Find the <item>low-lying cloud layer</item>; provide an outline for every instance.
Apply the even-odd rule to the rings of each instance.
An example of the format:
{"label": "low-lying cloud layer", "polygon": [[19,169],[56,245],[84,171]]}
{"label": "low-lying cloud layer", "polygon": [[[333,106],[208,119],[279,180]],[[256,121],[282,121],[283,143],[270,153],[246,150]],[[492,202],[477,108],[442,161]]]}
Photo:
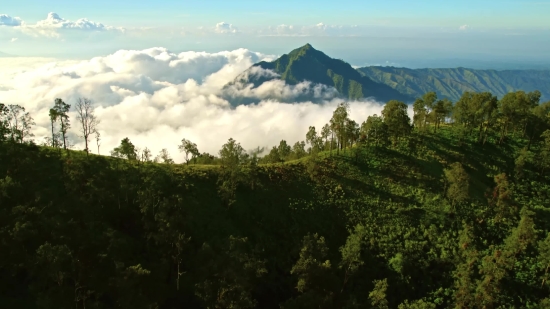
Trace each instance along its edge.
{"label": "low-lying cloud layer", "polygon": [[[196,142],[200,151],[216,154],[223,144],[231,137],[241,143],[245,149],[276,145],[282,138],[291,143],[303,140],[309,126],[313,125],[320,129],[330,118],[334,109],[341,99],[334,98],[334,88],[306,83],[290,86],[277,79],[269,81],[256,88],[238,83],[230,87],[224,87],[254,63],[263,60],[269,61],[276,57],[242,49],[215,53],[195,52],[172,53],[164,48],[152,48],[144,50],[121,50],[108,56],[98,57],[83,61],[56,61],[40,58],[0,58],[0,67],[5,68],[0,78],[0,102],[8,104],[20,104],[30,111],[36,122],[35,140],[40,143],[50,134],[48,112],[56,98],[61,98],[66,102],[73,105],[78,97],[83,96],[92,99],[96,105],[95,112],[101,122],[99,127],[102,138],[100,152],[106,154],[120,143],[121,138],[128,137],[137,147],[148,147],[155,153],[166,147],[177,162],[183,162],[183,157],[176,148],[183,137]],[[351,102],[351,117],[360,123],[373,113],[380,113],[382,106],[375,101]],[[246,96],[255,104],[232,107],[226,98],[232,94]],[[71,137],[76,149],[84,149],[84,144],[78,136],[76,117],[74,111],[71,115],[73,128]],[[309,102],[289,103],[307,91],[319,100],[320,104]],[[268,71],[254,71],[253,74],[275,74]]]}

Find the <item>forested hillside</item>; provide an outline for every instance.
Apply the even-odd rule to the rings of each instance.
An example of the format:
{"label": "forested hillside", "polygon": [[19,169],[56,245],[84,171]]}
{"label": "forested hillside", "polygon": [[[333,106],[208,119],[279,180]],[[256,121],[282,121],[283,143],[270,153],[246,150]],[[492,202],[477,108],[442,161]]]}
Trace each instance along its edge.
{"label": "forested hillside", "polygon": [[439,97],[457,101],[464,92],[490,92],[500,98],[509,92],[522,90],[527,92],[537,90],[541,92],[543,101],[550,100],[550,70],[477,70],[464,68],[444,69],[414,69],[390,67],[373,67],[362,67],[357,70],[362,74],[377,82],[382,83],[406,95],[417,97],[432,91],[436,92]]}
{"label": "forested hillside", "polygon": [[[500,99],[489,93],[464,93],[458,101],[442,100],[434,93],[421,94],[415,102],[413,120],[408,117],[406,103],[390,100],[379,115],[371,115],[360,124],[350,119],[347,103],[339,105],[323,128],[310,127],[305,139],[290,146],[285,140],[260,159],[257,152],[246,153],[237,141],[229,139],[216,156],[199,152],[195,143],[183,138],[180,148],[188,162],[176,165],[165,150],[153,161],[149,149],[137,150],[128,137],[106,157],[89,152],[69,150],[66,133],[70,106],[58,98],[50,111],[52,137],[41,147],[31,141],[32,117],[20,107],[0,105],[0,308],[402,308],[550,308],[550,102],[540,103],[540,92],[516,92],[507,93]],[[88,129],[88,136],[93,136],[98,120],[80,117],[72,122]]]}

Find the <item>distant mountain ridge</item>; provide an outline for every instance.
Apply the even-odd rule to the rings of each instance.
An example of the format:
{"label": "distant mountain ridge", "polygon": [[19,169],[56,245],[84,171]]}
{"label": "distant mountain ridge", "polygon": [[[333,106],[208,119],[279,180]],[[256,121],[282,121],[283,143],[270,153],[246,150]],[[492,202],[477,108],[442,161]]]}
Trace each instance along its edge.
{"label": "distant mountain ridge", "polygon": [[479,70],[463,68],[443,69],[414,69],[390,67],[371,66],[357,69],[362,75],[380,83],[385,84],[398,91],[409,96],[418,97],[427,92],[434,91],[441,98],[447,98],[454,101],[458,100],[465,91],[474,92],[490,92],[496,96],[501,97],[508,92],[520,90],[528,92],[538,90],[542,93],[541,101],[550,100],[550,70]]}
{"label": "distant mountain ridge", "polygon": [[[427,92],[436,92],[439,98],[447,98],[454,101],[458,100],[464,92],[490,92],[500,98],[508,92],[522,90],[528,92],[535,90],[541,91],[541,101],[550,100],[550,70],[484,70],[463,68],[417,69],[375,66],[371,66],[354,69],[349,63],[339,59],[334,59],[307,44],[270,62],[263,61],[255,64],[239,75],[230,83],[225,86],[226,96],[234,105],[256,103],[259,98],[247,95],[256,91],[268,96],[263,98],[292,102],[308,101],[317,102],[333,98],[337,96],[351,100],[370,98],[383,102],[398,100],[410,103]],[[283,84],[297,87],[293,96],[284,98],[281,91],[266,91],[268,82],[279,81]]]}
{"label": "distant mountain ridge", "polygon": [[[309,44],[303,46],[290,52],[271,62],[267,62],[263,61],[253,65],[250,69],[238,76],[232,84],[240,83],[243,84],[251,84],[256,87],[269,80],[278,79],[285,81],[288,85],[295,85],[302,82],[309,82],[334,87],[342,97],[353,100],[371,97],[379,101],[386,101],[394,99],[405,101],[410,101],[414,99],[413,97],[403,94],[384,84],[376,82],[369,78],[362,75],[349,64],[342,60],[331,58],[322,52],[315,49]],[[270,71],[276,74],[257,74],[258,70],[256,68]]]}

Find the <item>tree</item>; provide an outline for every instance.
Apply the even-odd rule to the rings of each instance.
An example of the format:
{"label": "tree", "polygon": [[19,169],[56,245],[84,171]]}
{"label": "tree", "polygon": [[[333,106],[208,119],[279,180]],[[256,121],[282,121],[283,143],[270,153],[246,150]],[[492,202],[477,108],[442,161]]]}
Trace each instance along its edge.
{"label": "tree", "polygon": [[151,157],[152,159],[152,155],[150,150],[146,147],[142,150],[141,155],[141,161],[144,162],[152,162]]}
{"label": "tree", "polygon": [[[326,149],[326,145],[328,141],[328,138],[331,134],[331,128],[329,124],[325,124],[322,129],[321,132],[321,138],[325,140],[324,141],[323,149]],[[332,141],[331,142],[332,144]]]}
{"label": "tree", "polygon": [[529,142],[526,150],[530,150],[531,145],[535,137],[542,131],[550,127],[550,101],[542,104],[538,105],[533,108],[529,118],[529,128],[531,132],[529,138]]}
{"label": "tree", "polygon": [[8,119],[9,111],[8,107],[4,104],[0,103],[0,142],[6,140],[9,133],[9,126]]}
{"label": "tree", "polygon": [[89,136],[97,131],[97,126],[100,121],[95,117],[91,99],[86,98],[78,98],[75,107],[77,114],[77,119],[80,123],[80,129],[85,142],[85,149],[87,154],[90,152],[88,143],[89,141]]}
{"label": "tree", "polygon": [[451,164],[449,168],[444,169],[444,173],[447,185],[446,195],[451,202],[451,206],[453,206],[457,203],[465,202],[469,197],[468,191],[469,189],[469,177],[459,162],[454,162],[456,163]]}
{"label": "tree", "polygon": [[539,164],[541,168],[540,174],[543,175],[547,169],[550,169],[550,130],[546,130],[540,135],[543,140],[539,157],[540,157]]}
{"label": "tree", "polygon": [[54,124],[57,120],[58,118],[56,110],[53,108],[52,107],[49,111],[49,116],[51,123],[51,132],[52,136],[51,139],[52,147],[57,147],[56,140],[57,140],[56,135],[54,131]]}
{"label": "tree", "polygon": [[337,154],[339,151],[343,146],[343,142],[345,138],[345,132],[346,120],[348,119],[349,109],[349,103],[345,102],[340,103],[333,113],[333,115],[330,121],[330,128],[336,135],[338,143],[337,146]]}
{"label": "tree", "polygon": [[126,138],[122,139],[120,145],[112,150],[111,153],[112,156],[125,158],[129,160],[137,160],[137,154],[135,146],[132,144],[130,140],[126,137]]}
{"label": "tree", "polygon": [[436,132],[442,122],[446,121],[445,120],[450,114],[452,110],[452,102],[445,98],[446,99],[440,100],[438,100],[435,104],[433,109],[434,121],[434,132]]}
{"label": "tree", "polygon": [[388,129],[389,135],[393,137],[394,145],[396,144],[399,137],[405,136],[409,134],[411,130],[410,119],[407,113],[407,105],[401,101],[391,100],[384,107],[382,111],[382,115],[384,123],[386,124]]}
{"label": "tree", "polygon": [[166,148],[163,148],[159,153],[159,154],[156,159],[155,157],[155,162],[161,162],[165,164],[174,164],[174,162],[172,158],[170,157],[169,153]]}
{"label": "tree", "polygon": [[230,138],[227,143],[223,145],[221,150],[219,152],[220,159],[223,166],[231,169],[236,167],[243,163],[246,154],[240,143],[238,143],[232,138]]}
{"label": "tree", "polygon": [[[189,164],[189,161],[196,158],[196,157],[200,155],[200,153],[198,149],[196,144],[184,138],[184,139],[181,140],[181,144],[177,147],[180,151],[185,153],[185,159],[187,164]],[[191,158],[189,158],[189,155],[191,155]]]}
{"label": "tree", "polygon": [[385,144],[388,136],[388,129],[386,124],[384,123],[383,118],[379,116],[375,114],[368,117],[366,121],[362,123],[360,131],[361,138],[365,139],[368,144],[374,142],[376,146],[383,145]]}
{"label": "tree", "polygon": [[99,132],[99,131],[96,130],[95,133],[96,144],[97,146],[98,156],[100,153],[99,149],[100,147],[101,136]]}
{"label": "tree", "polygon": [[495,186],[493,190],[492,195],[489,201],[489,205],[492,206],[495,217],[494,216],[494,221],[498,223],[503,222],[508,225],[510,225],[517,214],[518,210],[515,205],[512,192],[512,187],[505,173],[502,173],[494,176]]}
{"label": "tree", "polygon": [[369,298],[371,302],[372,306],[372,308],[383,309],[388,309],[388,302],[386,297],[386,293],[388,286],[387,279],[382,279],[384,280],[375,280],[374,283],[375,286],[373,290],[369,294]]}
{"label": "tree", "polygon": [[306,142],[310,144],[311,146],[311,151],[315,153],[316,153],[322,149],[321,146],[321,137],[318,136],[316,130],[315,126],[310,126],[308,131],[306,135]]}
{"label": "tree", "polygon": [[267,156],[268,161],[271,163],[277,163],[282,161],[281,156],[280,156],[278,147],[275,146],[274,145]]}
{"label": "tree", "polygon": [[421,98],[417,98],[413,104],[413,124],[416,129],[423,129],[424,127],[425,119],[427,116],[427,110],[425,104],[425,103]]}
{"label": "tree", "polygon": [[277,149],[281,161],[282,161],[286,160],[291,153],[291,148],[287,143],[285,140],[281,140]]}
{"label": "tree", "polygon": [[[65,103],[62,99],[56,98],[55,103],[53,108],[54,112],[53,115],[55,118],[55,120],[59,120],[61,125],[60,132],[62,136],[63,145],[65,150],[67,150],[67,132],[70,127],[69,115],[68,114],[71,106]],[[50,117],[52,117],[52,113],[50,110]],[[53,128],[53,123],[52,126]]]}
{"label": "tree", "polygon": [[8,129],[10,133],[11,140],[19,143],[23,143],[24,139],[29,136],[34,136],[31,132],[32,125],[35,125],[34,121],[29,112],[26,112],[24,107],[17,105],[9,105],[7,108],[7,114],[6,121]]}
{"label": "tree", "polygon": [[302,294],[298,298],[288,301],[283,308],[330,308],[329,304],[332,302],[334,295],[337,282],[332,270],[331,262],[327,259],[328,249],[324,237],[314,234],[309,233],[304,236],[298,260],[292,268],[290,273],[298,278],[296,287],[297,291]]}
{"label": "tree", "polygon": [[294,144],[292,148],[292,154],[295,159],[299,159],[305,156],[306,156],[305,143],[304,141],[299,141]]}
{"label": "tree", "polygon": [[18,105],[9,105],[8,108],[8,121],[11,139],[13,142],[17,142],[20,140],[21,132],[21,127],[20,114],[25,112],[24,108]]}

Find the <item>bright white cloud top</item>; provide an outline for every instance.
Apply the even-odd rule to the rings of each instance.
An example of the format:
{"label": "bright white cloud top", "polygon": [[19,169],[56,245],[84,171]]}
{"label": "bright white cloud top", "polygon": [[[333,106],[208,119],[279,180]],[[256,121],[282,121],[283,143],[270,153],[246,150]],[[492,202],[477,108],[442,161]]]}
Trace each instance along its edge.
{"label": "bright white cloud top", "polygon": [[[282,138],[291,143],[303,140],[310,124],[319,127],[328,122],[336,105],[340,101],[336,99],[324,100],[322,104],[304,103],[285,104],[267,98],[276,93],[288,102],[306,87],[316,87],[307,83],[289,86],[278,80],[266,83],[254,91],[248,88],[222,89],[225,85],[256,62],[263,60],[270,60],[275,57],[243,49],[213,53],[195,52],[172,53],[164,48],[152,48],[143,50],[121,50],[110,55],[83,61],[56,61],[40,58],[0,58],[0,64],[5,73],[0,76],[0,102],[8,104],[20,104],[30,111],[36,122],[35,140],[40,143],[49,133],[48,111],[57,97],[72,105],[79,96],[89,97],[96,105],[95,111],[101,122],[99,127],[102,138],[101,154],[106,154],[120,143],[121,138],[128,137],[137,147],[148,147],[155,153],[166,147],[177,162],[183,162],[183,156],[178,153],[177,146],[182,137],[197,142],[200,151],[215,154],[230,137],[241,143],[245,149],[275,146]],[[351,116],[361,123],[369,114],[380,113],[381,107],[377,102],[351,102]],[[257,98],[255,104],[233,108],[225,98],[226,92],[248,91],[247,95]],[[75,114],[73,114],[72,140],[75,144],[75,149],[84,149],[83,144],[78,136]],[[272,74],[268,72],[251,72],[255,74]]]}

